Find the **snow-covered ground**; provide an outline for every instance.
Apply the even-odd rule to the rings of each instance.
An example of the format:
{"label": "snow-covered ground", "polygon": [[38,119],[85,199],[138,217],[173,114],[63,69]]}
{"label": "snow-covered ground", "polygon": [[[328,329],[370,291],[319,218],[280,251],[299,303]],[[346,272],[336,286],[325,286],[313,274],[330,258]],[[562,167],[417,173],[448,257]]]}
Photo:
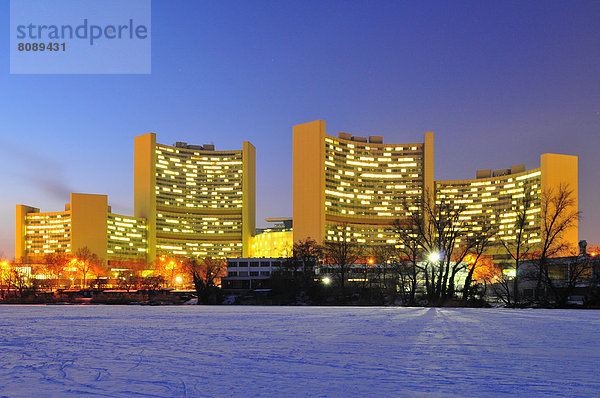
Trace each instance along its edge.
{"label": "snow-covered ground", "polygon": [[106,397],[291,396],[505,396],[600,396],[600,311],[402,308],[263,307],[195,306],[163,307],[115,306],[0,306],[0,396],[25,397],[101,396]]}

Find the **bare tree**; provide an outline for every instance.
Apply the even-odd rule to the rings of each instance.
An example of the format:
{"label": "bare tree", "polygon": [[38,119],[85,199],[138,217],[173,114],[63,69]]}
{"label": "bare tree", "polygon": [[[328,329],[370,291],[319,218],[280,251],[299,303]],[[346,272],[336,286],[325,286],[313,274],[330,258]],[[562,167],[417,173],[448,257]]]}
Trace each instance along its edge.
{"label": "bare tree", "polygon": [[319,245],[316,241],[308,237],[307,239],[296,242],[293,246],[292,269],[293,274],[299,269],[301,270],[301,284],[305,289],[313,282],[315,274],[315,268],[323,254],[323,247]]}
{"label": "bare tree", "polygon": [[[492,227],[479,224],[467,217],[463,217],[467,208],[463,205],[445,201],[434,202],[427,192],[422,207],[415,208],[408,203],[404,203],[406,218],[396,222],[396,231],[403,257],[412,263],[415,270],[420,270],[420,278],[424,279],[424,283],[429,303],[436,304],[455,296],[457,275],[462,271],[467,271],[467,281],[470,286],[472,275],[465,260],[469,256],[479,258],[488,246],[494,234]],[[469,287],[465,290],[468,296]]]}
{"label": "bare tree", "polygon": [[346,282],[352,267],[363,255],[364,251],[363,247],[351,241],[346,225],[344,225],[342,235],[335,240],[329,240],[324,242],[323,247],[324,254],[334,273],[334,278],[342,294],[342,300],[345,300],[345,296]]}
{"label": "bare tree", "polygon": [[13,267],[11,271],[12,275],[12,281],[15,288],[19,291],[19,296],[23,296],[24,292],[29,289],[32,285],[31,284],[32,280],[30,279],[25,271],[23,271],[22,267]]}
{"label": "bare tree", "polygon": [[[573,249],[564,238],[565,233],[576,226],[581,214],[576,208],[576,198],[573,191],[567,185],[561,184],[555,189],[548,190],[542,194],[541,209],[541,240],[539,244],[539,250],[534,257],[537,273],[536,295],[538,296],[542,286],[550,288],[556,296],[557,288],[548,271],[548,264],[550,258],[562,255]],[[545,293],[545,300],[547,300],[547,289],[544,289]]]}
{"label": "bare tree", "polygon": [[187,274],[191,276],[198,296],[198,304],[207,304],[217,302],[215,297],[217,284],[220,280],[220,278],[226,274],[226,263],[224,259],[208,257],[206,257],[199,261],[195,258],[188,258],[183,263],[183,268]]}
{"label": "bare tree", "polygon": [[380,245],[369,248],[367,266],[364,273],[369,274],[369,289],[373,289],[373,283],[376,282],[383,287],[383,290],[387,290],[387,284],[390,274],[390,266],[393,255],[392,247],[388,245]]}
{"label": "bare tree", "polygon": [[479,282],[484,282],[485,288],[489,285],[495,297],[508,306],[513,305],[511,292],[513,280],[504,273],[502,267],[494,262],[489,256],[483,256],[480,261],[480,265],[476,269],[473,275],[474,279]]}
{"label": "bare tree", "polygon": [[65,253],[58,253],[49,253],[44,256],[44,268],[45,272],[52,276],[56,279],[56,283],[55,287],[58,289],[60,282],[60,278],[68,264],[71,260],[69,256]]}
{"label": "bare tree", "polygon": [[185,259],[174,257],[168,257],[163,255],[157,259],[154,269],[156,275],[161,276],[163,280],[168,287],[173,287],[175,275],[181,272],[187,272],[185,265]]}
{"label": "bare tree", "polygon": [[534,203],[534,192],[528,192],[523,194],[516,204],[513,204],[511,210],[515,215],[513,224],[507,224],[507,226],[512,227],[513,234],[509,236],[499,236],[499,240],[503,248],[514,264],[514,276],[502,275],[502,285],[506,285],[507,289],[501,289],[502,293],[506,298],[506,302],[510,307],[512,298],[512,304],[518,305],[521,300],[519,290],[519,283],[525,276],[521,271],[522,262],[526,260],[531,256],[531,252],[535,246],[534,242],[539,229],[528,227],[532,221],[536,224],[534,220],[537,216],[533,211],[532,206]]}
{"label": "bare tree", "polygon": [[133,288],[140,288],[142,281],[142,273],[146,266],[146,263],[144,259],[127,259],[129,260],[119,261],[118,266],[121,271],[118,273],[117,277],[119,281],[120,286],[125,289],[129,292]]}
{"label": "bare tree", "polygon": [[[14,276],[11,263],[7,261],[2,261],[0,264],[0,287],[6,286],[6,294],[9,294],[10,294],[12,286],[14,282]],[[2,298],[5,295],[4,291],[2,291]]]}
{"label": "bare tree", "polygon": [[86,288],[87,276],[99,271],[96,270],[100,268],[101,261],[97,254],[91,252],[91,250],[86,246],[77,250],[75,254],[76,267],[81,275],[82,279],[82,287]]}
{"label": "bare tree", "polygon": [[397,272],[403,302],[407,304],[415,304],[419,278],[423,270],[418,263],[425,257],[424,250],[424,246],[421,240],[421,232],[422,228],[420,224],[425,221],[421,219],[422,214],[417,213],[407,222],[403,222],[397,219],[394,223],[394,227],[397,243],[394,247],[395,254],[392,259],[394,267]]}
{"label": "bare tree", "polygon": [[469,224],[460,218],[465,210],[465,206],[457,206],[448,202],[434,203],[430,200],[426,200],[421,210],[411,210],[407,207],[408,221],[408,231],[415,235],[414,240],[420,247],[419,251],[422,263],[421,269],[423,273],[429,303],[438,303],[455,295],[455,278],[459,271],[465,269],[464,259],[477,245],[479,241],[474,237],[469,237]]}
{"label": "bare tree", "polygon": [[467,237],[467,247],[470,247],[470,251],[465,258],[463,262],[467,263],[468,271],[463,288],[463,300],[468,300],[471,296],[472,291],[471,286],[476,271],[481,267],[485,265],[485,253],[492,243],[492,239],[496,236],[496,228],[489,224],[488,224],[478,226],[477,230],[472,233],[473,235]]}

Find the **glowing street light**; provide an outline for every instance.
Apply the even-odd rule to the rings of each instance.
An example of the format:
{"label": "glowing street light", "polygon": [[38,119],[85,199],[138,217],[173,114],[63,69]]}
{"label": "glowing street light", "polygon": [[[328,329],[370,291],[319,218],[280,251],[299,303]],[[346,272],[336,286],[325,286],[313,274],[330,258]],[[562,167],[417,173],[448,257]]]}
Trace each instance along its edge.
{"label": "glowing street light", "polygon": [[431,252],[429,256],[429,260],[432,262],[436,262],[440,261],[441,257],[440,253],[438,252]]}
{"label": "glowing street light", "polygon": [[327,277],[324,277],[322,280],[323,284],[328,285],[331,283],[331,278]]}

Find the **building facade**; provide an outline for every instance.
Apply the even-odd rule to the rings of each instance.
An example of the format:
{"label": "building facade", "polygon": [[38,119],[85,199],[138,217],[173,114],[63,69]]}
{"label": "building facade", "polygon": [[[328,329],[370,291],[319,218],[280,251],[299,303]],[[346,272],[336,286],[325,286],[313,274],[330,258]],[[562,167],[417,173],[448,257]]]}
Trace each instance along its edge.
{"label": "building facade", "polygon": [[242,150],[216,151],[212,145],[198,146],[180,143],[170,146],[157,143],[155,134],[149,133],[135,138],[135,170],[134,205],[135,217],[146,218],[148,227],[148,252],[150,261],[161,255],[178,256],[196,256],[233,257],[248,256],[251,238],[255,231],[255,148],[250,142],[244,142]]}
{"label": "building facade", "polygon": [[258,259],[252,258],[236,258],[227,260],[227,277],[221,278],[222,287],[226,289],[239,289],[243,290],[265,288],[269,287],[269,280],[274,272],[279,272],[285,259],[281,258],[262,258]]}
{"label": "building facade", "polygon": [[406,212],[422,205],[425,194],[434,194],[434,173],[433,133],[427,132],[423,143],[386,144],[380,136],[356,137],[346,133],[339,133],[337,137],[326,134],[325,122],[320,120],[295,126],[293,130],[293,217],[294,221],[293,242],[310,238],[318,242],[349,239],[360,244],[376,245],[396,242],[391,227],[395,220],[405,218]]}
{"label": "building facade", "polygon": [[45,255],[51,253],[75,254],[80,248],[87,247],[105,262],[146,259],[147,249],[147,232],[145,219],[126,216],[112,213],[106,195],[97,195],[73,193],[70,197],[70,203],[66,204],[64,211],[56,212],[41,212],[38,208],[22,205],[16,205],[16,243],[15,258],[30,262],[39,262],[43,260]]}
{"label": "building facade", "polygon": [[[524,231],[527,244],[534,245],[540,241],[541,231],[542,197],[543,193],[556,192],[562,185],[572,191],[574,204],[567,212],[577,212],[578,173],[577,156],[551,154],[542,154],[540,162],[540,167],[529,171],[522,165],[496,171],[484,170],[477,171],[476,179],[439,181],[435,182],[436,203],[449,205],[454,209],[461,210],[460,219],[475,231],[485,226],[492,226],[497,234],[494,239],[497,247],[501,240],[515,240],[517,231],[517,213],[524,210],[527,217],[527,224]],[[578,239],[577,222],[573,227],[564,232],[563,239],[573,247],[577,247]]]}
{"label": "building facade", "polygon": [[250,257],[261,258],[271,258],[288,257],[292,256],[293,246],[293,241],[292,218],[267,218],[265,221],[275,224],[267,228],[256,229],[256,234],[251,238]]}

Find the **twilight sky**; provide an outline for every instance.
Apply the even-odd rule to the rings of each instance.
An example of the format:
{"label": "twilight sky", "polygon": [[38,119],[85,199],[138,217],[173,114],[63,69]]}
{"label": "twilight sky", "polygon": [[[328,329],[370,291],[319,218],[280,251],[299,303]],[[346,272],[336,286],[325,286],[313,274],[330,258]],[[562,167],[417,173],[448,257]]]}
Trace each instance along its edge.
{"label": "twilight sky", "polygon": [[435,179],[473,178],[477,169],[498,169],[524,163],[528,169],[539,167],[539,155],[547,152],[579,155],[579,206],[584,218],[580,224],[580,239],[600,244],[600,214],[596,208],[600,191],[600,2],[583,1],[343,2],[309,1],[249,2],[217,2],[152,0],[152,75],[9,75],[9,1],[0,3],[0,32],[5,48],[0,54],[0,256],[14,257],[14,204],[28,204],[49,212],[62,210],[71,192],[108,194],[113,211],[133,215],[133,137],[154,131],[162,144],[184,141],[197,144],[214,143],[217,149],[239,149],[245,139],[257,147],[257,218],[260,227],[264,217],[292,216],[292,125],[319,119],[326,120],[329,134],[345,131],[357,135],[382,135],[387,143],[422,142],[424,131],[435,131]]}

